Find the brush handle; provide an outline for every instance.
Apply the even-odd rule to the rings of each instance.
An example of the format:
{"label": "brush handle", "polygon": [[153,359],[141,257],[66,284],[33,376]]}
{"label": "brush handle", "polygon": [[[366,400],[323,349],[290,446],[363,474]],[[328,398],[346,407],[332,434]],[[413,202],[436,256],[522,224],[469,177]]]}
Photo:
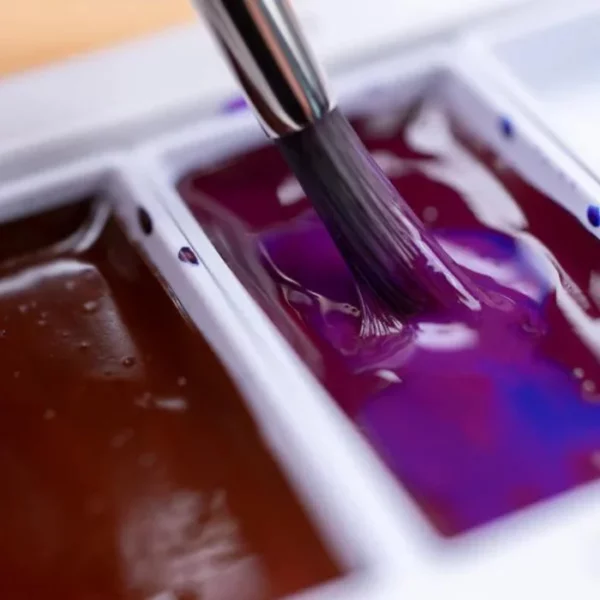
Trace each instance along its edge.
{"label": "brush handle", "polygon": [[309,124],[322,118],[335,107],[328,94],[323,76],[305,40],[295,15],[288,0],[194,0],[222,47],[250,102],[268,135],[274,139],[301,130]]}

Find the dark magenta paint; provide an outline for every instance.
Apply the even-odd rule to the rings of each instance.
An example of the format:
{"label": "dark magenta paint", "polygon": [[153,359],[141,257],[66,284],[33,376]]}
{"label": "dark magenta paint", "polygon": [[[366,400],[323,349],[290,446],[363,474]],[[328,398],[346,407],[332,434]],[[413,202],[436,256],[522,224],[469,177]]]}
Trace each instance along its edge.
{"label": "dark magenta paint", "polygon": [[179,184],[182,195],[227,262],[441,533],[452,536],[599,477],[600,473],[600,421],[599,366],[600,248],[597,241],[569,212],[531,186],[484,146],[455,129],[442,108],[426,103],[408,119],[404,113],[364,117],[354,124],[389,178],[443,246],[480,289],[481,309],[468,311],[445,307],[378,329],[364,328],[364,316],[354,282],[333,244],[273,147],[265,147],[187,176]]}

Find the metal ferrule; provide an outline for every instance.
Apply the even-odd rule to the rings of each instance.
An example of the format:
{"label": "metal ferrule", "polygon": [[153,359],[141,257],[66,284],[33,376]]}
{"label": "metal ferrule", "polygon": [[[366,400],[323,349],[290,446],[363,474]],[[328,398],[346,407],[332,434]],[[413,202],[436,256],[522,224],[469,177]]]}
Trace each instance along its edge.
{"label": "metal ferrule", "polygon": [[301,130],[307,125],[319,119],[335,107],[327,92],[325,82],[306,42],[288,0],[194,0],[225,51],[250,103],[254,108],[268,135],[275,138]]}

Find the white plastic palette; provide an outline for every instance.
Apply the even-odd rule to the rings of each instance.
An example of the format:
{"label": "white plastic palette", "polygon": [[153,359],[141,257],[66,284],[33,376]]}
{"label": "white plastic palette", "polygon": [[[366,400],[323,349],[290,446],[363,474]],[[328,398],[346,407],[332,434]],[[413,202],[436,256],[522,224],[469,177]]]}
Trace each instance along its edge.
{"label": "white plastic palette", "polygon": [[469,54],[484,72],[492,72],[499,85],[518,102],[527,113],[544,127],[596,176],[600,175],[600,150],[597,133],[600,123],[598,104],[600,100],[600,66],[597,59],[600,52],[600,7],[594,0],[552,6],[546,11],[528,11],[518,18],[508,17],[481,30],[469,37],[466,48]]}
{"label": "white plastic palette", "polygon": [[[597,598],[600,591],[600,562],[596,562],[600,541],[600,484],[592,484],[448,541],[438,536],[399,484],[392,478],[346,418],[233,275],[178,196],[174,183],[184,172],[265,142],[251,114],[221,115],[156,139],[154,130],[146,130],[147,143],[133,151],[97,155],[97,150],[114,144],[91,130],[72,135],[66,142],[52,136],[44,137],[43,159],[33,137],[14,155],[8,150],[0,156],[0,164],[19,179],[0,188],[0,221],[22,216],[96,192],[104,195],[124,224],[131,240],[142,248],[193,321],[211,343],[237,383],[266,440],[311,515],[320,534],[349,574],[324,586],[302,592],[298,598],[377,600],[434,598],[489,599],[513,597],[557,597]],[[436,45],[405,56],[380,57],[335,79],[344,106],[349,113],[359,113],[364,106],[405,106],[426,91],[437,96],[458,121],[526,177],[572,212],[587,228],[597,233],[587,222],[586,209],[600,194],[600,185],[573,158],[560,149],[512,95],[472,61],[463,60],[464,47]],[[65,161],[80,153],[91,157],[34,174],[39,165],[49,166],[53,147]],[[171,122],[157,129],[164,130],[187,120],[189,105],[183,101]],[[137,219],[139,207],[149,214],[154,225],[152,235],[144,234]],[[181,248],[189,248],[199,261],[183,262],[178,258]],[[507,118],[512,125],[509,137],[502,125]]]}

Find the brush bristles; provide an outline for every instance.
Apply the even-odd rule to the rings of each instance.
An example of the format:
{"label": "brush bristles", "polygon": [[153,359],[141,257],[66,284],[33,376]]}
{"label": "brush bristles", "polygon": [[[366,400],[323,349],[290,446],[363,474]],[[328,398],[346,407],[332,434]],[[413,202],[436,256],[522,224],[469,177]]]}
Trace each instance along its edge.
{"label": "brush bristles", "polygon": [[457,301],[476,309],[479,303],[459,269],[430,235],[372,158],[345,117],[337,109],[318,122],[300,132],[281,138],[277,143],[285,158],[329,232],[356,279],[362,294],[377,306],[396,314],[404,315],[429,309],[437,304]]}

